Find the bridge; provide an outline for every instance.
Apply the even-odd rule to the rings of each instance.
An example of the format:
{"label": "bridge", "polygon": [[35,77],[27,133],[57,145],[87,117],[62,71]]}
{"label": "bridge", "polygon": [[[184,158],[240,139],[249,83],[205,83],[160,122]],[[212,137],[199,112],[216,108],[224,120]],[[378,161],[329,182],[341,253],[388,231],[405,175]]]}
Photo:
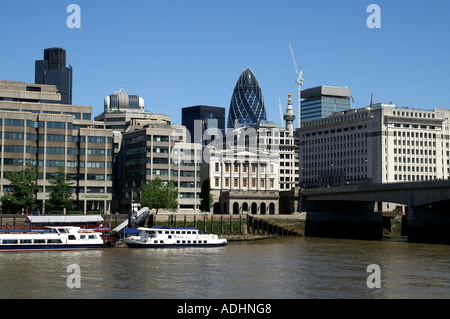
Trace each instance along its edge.
{"label": "bridge", "polygon": [[385,202],[406,205],[407,209],[406,220],[408,227],[408,241],[450,243],[450,180],[435,180],[433,181],[375,184],[348,185],[333,187],[303,189],[299,190],[299,204],[302,211],[308,212],[307,222],[305,226],[305,234],[311,236],[355,237],[372,238],[382,237],[382,215],[376,203]]}

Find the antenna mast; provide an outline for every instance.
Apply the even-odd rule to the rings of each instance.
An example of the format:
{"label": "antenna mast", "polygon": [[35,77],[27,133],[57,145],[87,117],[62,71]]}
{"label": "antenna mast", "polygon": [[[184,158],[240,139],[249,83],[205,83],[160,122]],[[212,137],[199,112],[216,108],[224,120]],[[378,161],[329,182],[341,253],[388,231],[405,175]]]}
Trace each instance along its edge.
{"label": "antenna mast", "polygon": [[301,67],[300,68],[300,72],[297,66],[293,50],[290,42],[289,44],[290,50],[292,57],[297,77],[296,84],[297,82],[297,93],[298,97],[297,105],[298,103],[297,110],[298,114],[297,121],[297,128],[301,128],[301,87],[303,84],[303,80],[302,75],[303,71]]}

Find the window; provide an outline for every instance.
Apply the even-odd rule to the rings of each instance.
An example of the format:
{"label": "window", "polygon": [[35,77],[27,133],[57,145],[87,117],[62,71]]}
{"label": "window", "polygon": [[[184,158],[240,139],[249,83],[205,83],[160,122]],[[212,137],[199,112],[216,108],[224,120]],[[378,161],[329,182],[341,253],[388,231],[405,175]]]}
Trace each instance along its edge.
{"label": "window", "polygon": [[58,122],[48,121],[47,124],[47,128],[49,128],[64,129],[65,127],[65,123],[63,122]]}

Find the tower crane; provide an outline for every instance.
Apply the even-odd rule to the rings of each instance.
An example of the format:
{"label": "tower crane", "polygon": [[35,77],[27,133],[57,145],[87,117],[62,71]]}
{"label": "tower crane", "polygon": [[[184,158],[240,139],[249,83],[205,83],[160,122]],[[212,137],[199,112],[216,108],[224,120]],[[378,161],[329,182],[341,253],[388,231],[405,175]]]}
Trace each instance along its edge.
{"label": "tower crane", "polygon": [[301,124],[301,87],[303,84],[303,80],[302,75],[303,71],[301,67],[300,68],[300,72],[297,66],[294,54],[291,43],[289,43],[290,50],[294,65],[297,77],[296,84],[297,82],[297,91],[298,95],[297,100],[298,98],[297,105],[298,103],[297,110],[298,114],[297,121],[297,128],[300,128]]}
{"label": "tower crane", "polygon": [[278,96],[278,103],[280,115],[281,122],[280,123],[280,127],[283,127],[283,119],[284,121],[283,116],[282,107],[280,98]]}

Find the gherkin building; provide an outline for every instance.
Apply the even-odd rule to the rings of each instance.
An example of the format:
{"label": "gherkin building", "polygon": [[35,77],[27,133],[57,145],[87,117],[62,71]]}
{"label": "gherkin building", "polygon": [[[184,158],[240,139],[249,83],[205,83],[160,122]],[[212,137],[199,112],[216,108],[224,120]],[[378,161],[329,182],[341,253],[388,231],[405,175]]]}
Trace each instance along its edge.
{"label": "gherkin building", "polygon": [[227,129],[233,129],[242,126],[249,126],[257,124],[259,121],[267,119],[262,92],[254,74],[251,69],[247,68],[241,74],[234,89],[234,90],[231,100],[228,118]]}

